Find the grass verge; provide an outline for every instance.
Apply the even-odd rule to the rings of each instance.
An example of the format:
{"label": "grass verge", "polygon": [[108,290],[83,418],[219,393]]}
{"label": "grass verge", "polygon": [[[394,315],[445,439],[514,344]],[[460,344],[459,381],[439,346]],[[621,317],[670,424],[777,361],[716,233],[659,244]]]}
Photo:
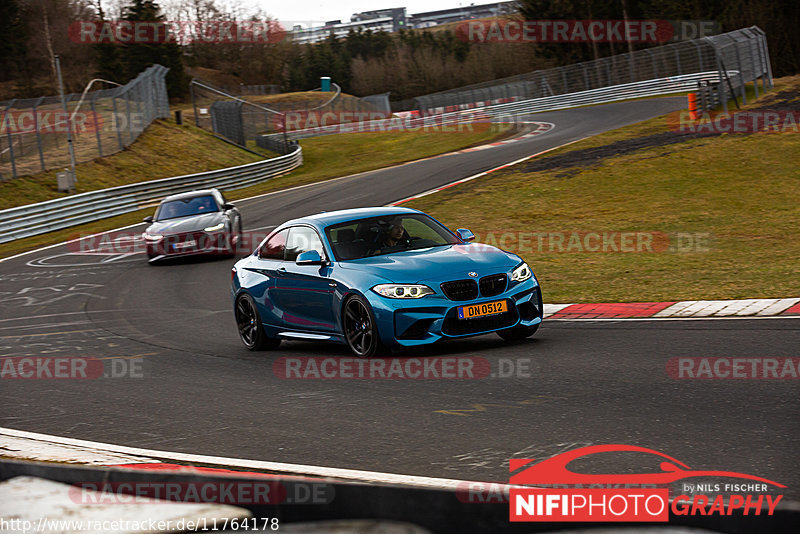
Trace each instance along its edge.
{"label": "grass verge", "polygon": [[[244,189],[231,191],[225,195],[233,200],[290,187],[385,167],[481,144],[509,135],[510,130],[503,126],[490,129],[476,128],[472,131],[446,133],[436,132],[387,132],[375,134],[358,133],[327,136],[303,140],[304,165],[293,172]],[[201,171],[185,167],[193,162],[202,162],[207,166],[216,153],[226,162],[210,168],[218,168],[258,161],[259,157],[220,140],[193,126],[187,126],[191,139],[180,144],[160,140],[160,134],[171,135],[176,127],[168,121],[160,121],[151,127],[127,151],[79,166],[78,171],[80,190],[88,190],[89,184],[95,184],[94,189],[143,181],[140,177],[159,172],[150,179]],[[148,209],[63,230],[6,243],[0,245],[0,258],[9,256],[65,240],[80,234],[88,234],[139,222],[154,210]],[[46,173],[17,184],[12,182],[0,183],[0,198],[12,205],[26,204],[63,196],[55,191],[55,177]],[[208,153],[208,158],[185,157],[184,151],[195,149]],[[179,167],[169,159],[179,159],[186,163]],[[172,171],[164,171],[162,166],[166,166]]]}
{"label": "grass verge", "polygon": [[[496,243],[521,255],[537,273],[547,302],[661,301],[707,299],[797,297],[800,293],[797,271],[800,243],[796,238],[797,222],[800,218],[800,144],[796,133],[731,134],[689,139],[671,135],[665,116],[590,138],[487,177],[405,204],[428,212],[452,228],[471,227],[483,242]],[[613,239],[620,249],[620,232],[637,232],[653,242],[651,247],[638,247],[641,252],[614,252],[610,243]],[[780,92],[800,89],[800,76],[776,81],[775,89],[746,108],[771,106]],[[617,232],[603,252],[602,236]],[[588,234],[601,236],[599,251],[590,251],[598,246],[598,240]]]}
{"label": "grass verge", "polygon": [[[128,148],[115,154],[77,165],[77,181],[76,188],[78,193],[179,175],[201,172],[259,161],[271,153],[265,152],[263,156],[246,151],[216,138],[208,132],[186,123],[178,127],[173,120],[157,120]],[[54,170],[0,182],[0,209],[38,202],[68,196],[57,191],[56,173],[62,169]]]}

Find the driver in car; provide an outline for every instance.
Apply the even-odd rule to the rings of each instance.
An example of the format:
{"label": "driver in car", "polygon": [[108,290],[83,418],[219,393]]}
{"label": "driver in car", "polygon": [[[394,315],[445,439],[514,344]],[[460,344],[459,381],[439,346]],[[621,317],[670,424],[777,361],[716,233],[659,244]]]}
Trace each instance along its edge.
{"label": "driver in car", "polygon": [[381,237],[373,248],[370,254],[375,255],[385,252],[385,249],[391,249],[402,245],[406,245],[409,241],[403,225],[401,217],[396,217],[391,220],[389,228],[382,233]]}

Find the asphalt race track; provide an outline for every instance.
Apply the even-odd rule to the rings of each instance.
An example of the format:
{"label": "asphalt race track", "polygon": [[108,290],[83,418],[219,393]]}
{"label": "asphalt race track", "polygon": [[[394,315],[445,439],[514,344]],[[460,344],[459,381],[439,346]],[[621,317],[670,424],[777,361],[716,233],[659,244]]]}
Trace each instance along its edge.
{"label": "asphalt race track", "polygon": [[[88,356],[111,359],[121,377],[92,380],[0,380],[0,426],[75,438],[161,450],[469,480],[508,481],[508,458],[541,458],[578,445],[617,443],[638,445],[662,451],[697,469],[714,469],[753,474],[783,483],[787,498],[800,498],[800,411],[795,380],[675,380],[666,375],[667,360],[682,356],[737,357],[798,357],[800,321],[788,319],[625,321],[549,321],[532,340],[509,345],[493,334],[397,355],[427,359],[445,356],[486,358],[496,376],[472,380],[284,380],[273,373],[273,362],[280,356],[350,356],[343,346],[286,341],[276,353],[250,353],[238,341],[229,293],[231,259],[195,259],[148,267],[143,255],[73,255],[64,245],[0,262],[0,356]],[[290,218],[324,210],[385,204],[570,141],[682,108],[684,98],[664,98],[539,114],[533,119],[557,125],[547,134],[487,150],[445,156],[238,202],[247,229],[267,230]],[[626,473],[633,468],[628,462],[603,466]]]}

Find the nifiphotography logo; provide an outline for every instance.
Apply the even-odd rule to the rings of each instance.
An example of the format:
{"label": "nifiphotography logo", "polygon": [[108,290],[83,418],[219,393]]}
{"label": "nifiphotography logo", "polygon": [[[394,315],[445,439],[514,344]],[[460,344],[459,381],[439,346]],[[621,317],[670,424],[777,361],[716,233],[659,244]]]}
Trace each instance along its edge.
{"label": "nifiphotography logo", "polygon": [[[744,515],[772,515],[784,495],[766,494],[769,486],[785,488],[782,484],[757,476],[735,472],[711,470],[695,470],[676,459],[656,450],[623,444],[611,444],[582,447],[540,461],[525,459],[510,459],[509,519],[513,522],[575,522],[580,521],[603,522],[668,522],[670,513],[677,515],[729,516],[740,513]],[[568,464],[578,459],[605,452],[638,452],[657,456],[660,461],[660,472],[633,474],[583,474],[568,469]],[[682,483],[681,494],[671,499],[669,487],[656,487],[691,478],[707,478],[746,479],[745,483]],[[566,487],[541,487],[545,485]],[[540,487],[519,487],[536,485]]]}

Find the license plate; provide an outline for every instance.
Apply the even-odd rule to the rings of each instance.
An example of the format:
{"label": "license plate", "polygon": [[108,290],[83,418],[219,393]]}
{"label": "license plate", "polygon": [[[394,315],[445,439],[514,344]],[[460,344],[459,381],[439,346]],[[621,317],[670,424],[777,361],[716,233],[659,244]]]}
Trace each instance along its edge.
{"label": "license plate", "polygon": [[196,241],[192,239],[193,240],[188,240],[184,242],[174,244],[174,248],[177,249],[181,249],[190,247],[194,247],[196,245]]}
{"label": "license plate", "polygon": [[469,319],[484,316],[499,314],[507,311],[507,302],[503,300],[493,302],[464,306],[457,308],[459,319]]}

